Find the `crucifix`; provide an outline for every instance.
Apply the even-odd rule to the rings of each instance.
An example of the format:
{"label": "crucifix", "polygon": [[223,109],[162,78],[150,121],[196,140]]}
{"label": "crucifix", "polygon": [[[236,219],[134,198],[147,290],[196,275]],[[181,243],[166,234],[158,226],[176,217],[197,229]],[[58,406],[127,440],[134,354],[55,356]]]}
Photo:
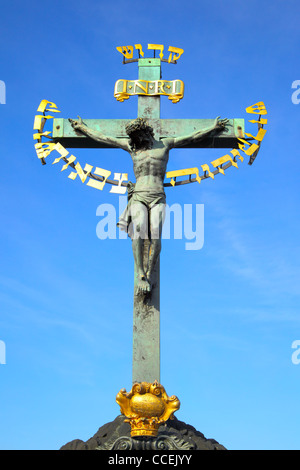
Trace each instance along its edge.
{"label": "crucifix", "polygon": [[[83,183],[88,179],[87,185],[102,189],[106,182],[122,187],[128,194],[128,204],[118,223],[120,229],[125,230],[131,238],[134,261],[133,351],[132,370],[133,389],[128,394],[123,388],[116,397],[122,412],[129,418],[132,436],[156,436],[159,424],[166,421],[181,406],[176,396],[168,397],[160,382],[160,264],[161,236],[166,204],[165,188],[202,180],[223,172],[232,165],[237,167],[236,158],[239,153],[237,149],[242,149],[250,158],[249,165],[254,161],[265,133],[263,126],[268,121],[260,116],[267,113],[262,102],[245,109],[249,113],[260,114],[258,120],[250,121],[258,124],[258,135],[244,134],[244,119],[230,119],[217,117],[212,119],[160,119],[160,96],[165,95],[175,103],[183,98],[184,84],[179,80],[162,80],[161,62],[175,63],[173,52],[178,54],[177,60],[183,52],[182,48],[168,48],[171,53],[168,60],[163,60],[162,45],[148,45],[151,49],[160,50],[160,57],[145,58],[140,45],[135,45],[139,52],[139,59],[123,61],[123,63],[138,62],[138,80],[117,80],[114,95],[120,103],[133,95],[138,95],[138,115],[136,119],[69,119],[57,118],[53,120],[53,132],[43,132],[43,125],[50,116],[45,116],[45,106],[50,103],[50,110],[55,112],[56,105],[44,100],[38,109],[43,115],[36,116],[34,127],[39,132],[33,136],[38,140],[36,147],[41,162],[53,149],[58,150],[61,155],[53,164],[63,159],[66,163],[62,170],[70,166],[76,170],[68,176],[74,180],[78,174]],[[97,168],[93,176],[91,172],[92,166],[88,165],[83,169],[75,161],[74,155],[68,158],[66,148],[120,148],[131,155],[136,182],[108,181],[109,171]],[[197,168],[166,172],[170,150],[176,148],[233,148],[230,153],[210,163],[216,168],[212,172],[207,164],[201,166],[204,172],[200,178]],[[117,48],[125,58],[132,58],[128,45],[127,49]],[[53,142],[46,144],[41,142],[41,136],[51,138]],[[189,176],[188,180],[176,181],[177,176]],[[259,143],[250,145],[249,140],[255,140]],[[172,178],[170,182],[165,181],[165,177]]]}
{"label": "crucifix", "polygon": [[[129,185],[130,200],[126,212],[119,222],[119,227],[131,234],[135,265],[134,288],[133,349],[132,383],[144,381],[149,382],[160,381],[160,283],[159,278],[160,266],[159,255],[161,247],[161,235],[166,199],[164,187],[171,184],[164,181],[170,149],[182,147],[191,148],[236,148],[239,136],[244,127],[244,119],[238,119],[160,119],[160,96],[152,94],[138,94],[138,117],[135,121],[120,119],[55,119],[53,125],[53,140],[68,148],[120,148],[131,154],[136,180],[135,185]],[[138,63],[139,72],[138,81],[142,91],[146,83],[162,83],[161,78],[161,58],[139,58]]]}

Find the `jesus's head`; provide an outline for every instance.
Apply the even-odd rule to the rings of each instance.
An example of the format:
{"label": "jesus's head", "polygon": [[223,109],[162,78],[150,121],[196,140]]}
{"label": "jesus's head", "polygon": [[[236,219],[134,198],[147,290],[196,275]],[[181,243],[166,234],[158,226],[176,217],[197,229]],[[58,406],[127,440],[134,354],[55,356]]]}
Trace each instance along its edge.
{"label": "jesus's head", "polygon": [[151,149],[153,145],[154,136],[153,129],[144,118],[138,118],[126,124],[126,131],[129,137],[129,144],[133,151],[137,151],[135,150]]}

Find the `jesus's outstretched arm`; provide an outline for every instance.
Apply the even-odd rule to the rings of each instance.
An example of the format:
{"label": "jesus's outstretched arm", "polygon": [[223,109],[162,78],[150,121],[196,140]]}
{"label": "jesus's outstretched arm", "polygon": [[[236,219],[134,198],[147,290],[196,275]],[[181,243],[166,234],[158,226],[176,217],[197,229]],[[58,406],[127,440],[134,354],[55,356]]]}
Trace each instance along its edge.
{"label": "jesus's outstretched arm", "polygon": [[210,127],[200,130],[188,135],[185,135],[173,138],[166,138],[165,141],[170,148],[184,146],[201,140],[206,137],[212,132],[219,132],[225,129],[229,121],[228,119],[223,119],[219,120],[220,116],[218,116]]}
{"label": "jesus's outstretched arm", "polygon": [[69,118],[69,121],[74,129],[75,130],[80,132],[96,141],[118,148],[121,148],[129,152],[130,152],[130,148],[128,143],[129,139],[127,138],[119,138],[111,136],[106,135],[98,131],[92,129],[85,125],[80,117],[78,115],[78,120],[74,120]]}

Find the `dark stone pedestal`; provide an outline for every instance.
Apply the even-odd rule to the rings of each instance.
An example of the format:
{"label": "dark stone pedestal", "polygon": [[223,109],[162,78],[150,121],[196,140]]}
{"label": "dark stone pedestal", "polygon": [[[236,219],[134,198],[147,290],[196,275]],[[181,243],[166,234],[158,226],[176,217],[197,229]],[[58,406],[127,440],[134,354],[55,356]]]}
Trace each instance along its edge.
{"label": "dark stone pedestal", "polygon": [[207,439],[202,433],[198,431],[192,426],[180,421],[176,418],[170,420],[159,428],[159,432],[157,438],[130,438],[130,425],[124,422],[124,415],[119,415],[115,420],[102,426],[95,435],[85,442],[79,439],[76,439],[62,446],[60,450],[166,450],[170,449],[181,450],[226,450],[226,448],[213,439]]}

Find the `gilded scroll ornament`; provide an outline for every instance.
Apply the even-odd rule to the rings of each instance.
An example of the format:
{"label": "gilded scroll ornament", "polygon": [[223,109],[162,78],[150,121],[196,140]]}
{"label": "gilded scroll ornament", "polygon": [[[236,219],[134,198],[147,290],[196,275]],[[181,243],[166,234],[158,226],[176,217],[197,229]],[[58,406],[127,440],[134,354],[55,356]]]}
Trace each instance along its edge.
{"label": "gilded scroll ornament", "polygon": [[184,83],[178,79],[169,81],[165,80],[155,80],[151,81],[141,80],[130,80],[120,79],[115,83],[114,92],[114,97],[120,102],[129,99],[129,97],[134,95],[151,96],[168,96],[168,99],[175,103],[179,102],[184,96]]}

